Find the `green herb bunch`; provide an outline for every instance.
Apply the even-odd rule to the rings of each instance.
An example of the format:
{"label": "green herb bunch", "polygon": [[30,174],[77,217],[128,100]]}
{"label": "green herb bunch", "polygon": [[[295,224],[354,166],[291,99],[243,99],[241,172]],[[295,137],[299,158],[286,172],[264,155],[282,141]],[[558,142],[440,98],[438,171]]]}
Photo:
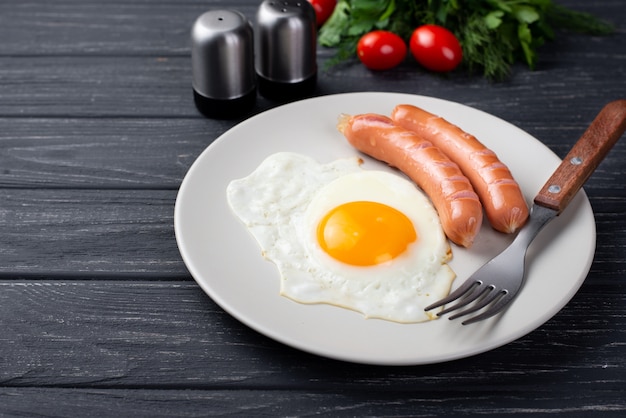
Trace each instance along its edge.
{"label": "green herb bunch", "polygon": [[471,72],[480,71],[487,79],[500,80],[508,78],[512,64],[520,60],[534,70],[537,60],[537,50],[545,42],[554,39],[556,29],[563,29],[591,35],[605,35],[614,32],[613,26],[587,13],[572,10],[556,4],[551,0],[339,0],[332,15],[320,30],[319,41],[321,45],[338,49],[332,65],[355,56],[356,45],[360,37],[371,30],[380,29],[391,31],[408,40],[413,30],[422,24],[435,24],[445,27],[454,33],[461,44],[464,56],[463,65]]}

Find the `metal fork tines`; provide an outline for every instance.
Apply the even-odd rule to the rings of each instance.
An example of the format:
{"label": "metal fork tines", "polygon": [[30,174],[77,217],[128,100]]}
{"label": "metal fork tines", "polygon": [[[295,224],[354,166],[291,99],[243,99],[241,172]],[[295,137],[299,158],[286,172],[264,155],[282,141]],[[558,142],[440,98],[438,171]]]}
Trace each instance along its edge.
{"label": "metal fork tines", "polygon": [[528,223],[520,232],[511,245],[498,255],[479,269],[457,289],[447,297],[426,307],[426,311],[434,309],[455,301],[457,303],[442,310],[436,315],[441,316],[464,307],[468,308],[452,315],[449,319],[455,319],[485,309],[484,311],[462,322],[465,325],[486,319],[497,314],[514,298],[521,286],[524,279],[525,269],[525,258],[527,247],[546,223],[557,215],[557,211],[537,205],[533,205]]}

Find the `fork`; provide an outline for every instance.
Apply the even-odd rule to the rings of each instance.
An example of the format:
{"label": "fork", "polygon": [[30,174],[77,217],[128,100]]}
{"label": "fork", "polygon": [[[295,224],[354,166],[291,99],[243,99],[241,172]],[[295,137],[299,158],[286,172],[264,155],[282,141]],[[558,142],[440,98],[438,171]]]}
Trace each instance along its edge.
{"label": "fork", "polygon": [[438,312],[438,316],[466,307],[468,308],[450,316],[450,320],[484,310],[472,317],[463,321],[463,326],[492,317],[505,309],[518,293],[522,286],[525,275],[525,260],[528,247],[543,227],[562,212],[620,137],[626,129],[626,100],[617,100],[606,104],[536,196],[531,207],[529,220],[510,245],[502,252],[481,267],[456,290],[448,296],[426,307],[425,312],[456,301],[457,303]]}

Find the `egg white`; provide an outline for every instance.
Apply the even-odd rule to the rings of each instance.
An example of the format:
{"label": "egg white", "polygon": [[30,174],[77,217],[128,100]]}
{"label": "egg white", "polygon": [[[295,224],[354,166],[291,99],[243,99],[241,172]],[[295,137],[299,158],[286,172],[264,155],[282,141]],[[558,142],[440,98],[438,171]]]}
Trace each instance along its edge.
{"label": "egg white", "polygon": [[[357,311],[369,318],[377,318],[404,323],[422,322],[435,318],[434,311],[425,312],[423,308],[448,294],[455,274],[446,263],[451,259],[451,251],[436,212],[430,201],[413,183],[401,176],[381,171],[368,171],[360,168],[361,160],[357,157],[337,160],[322,165],[306,155],[284,152],[268,156],[250,176],[232,181],[227,188],[227,199],[231,208],[257,241],[264,257],[275,264],[280,274],[280,294],[300,303],[325,303]],[[418,236],[417,242],[411,244],[403,254],[383,264],[367,267],[352,266],[336,260],[323,251],[317,242],[316,229],[323,216],[331,209],[343,203],[363,200],[383,203],[402,212],[412,221]]]}

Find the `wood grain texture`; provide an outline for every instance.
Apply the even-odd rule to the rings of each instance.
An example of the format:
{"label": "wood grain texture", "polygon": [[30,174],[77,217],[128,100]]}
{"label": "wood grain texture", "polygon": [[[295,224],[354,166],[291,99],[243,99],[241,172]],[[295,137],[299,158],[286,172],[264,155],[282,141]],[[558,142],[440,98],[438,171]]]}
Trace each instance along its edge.
{"label": "wood grain texture", "polygon": [[[125,387],[164,388],[266,388],[308,390],[358,390],[371,386],[380,391],[402,392],[430,388],[482,391],[486,385],[557,383],[564,388],[610,392],[624,386],[626,378],[622,373],[626,360],[621,355],[626,334],[626,285],[598,285],[590,281],[570,303],[546,325],[522,339],[488,353],[465,359],[434,365],[410,367],[373,367],[328,360],[286,347],[250,330],[223,311],[193,283],[129,281],[125,282],[102,280],[78,280],[0,281],[0,325],[5,331],[0,338],[0,347],[5,364],[0,371],[0,385],[25,387],[44,384],[69,387],[77,385],[93,388]],[[472,390],[465,387],[480,384]]]}
{"label": "wood grain texture", "polygon": [[185,174],[193,162],[204,149],[231,126],[232,122],[209,121],[199,118],[146,119],[142,118],[46,118],[0,118],[0,188],[42,188],[145,189],[177,190]]}
{"label": "wood grain texture", "polygon": [[[551,44],[543,63],[537,71],[532,72],[516,65],[513,77],[507,82],[496,84],[461,73],[452,75],[446,78],[424,72],[411,62],[404,63],[391,74],[372,73],[357,63],[322,70],[316,93],[325,94],[358,91],[386,91],[410,93],[433,96],[466,104],[496,115],[517,124],[516,120],[526,120],[529,126],[542,117],[528,120],[527,116],[551,114],[560,123],[572,122],[578,118],[596,114],[605,103],[621,97],[619,78],[626,74],[626,59],[621,54],[610,58],[611,68],[604,65],[609,56],[594,56],[594,39],[582,38],[577,41],[590,51],[582,55],[574,45],[566,42]],[[73,56],[27,56],[5,57],[0,72],[3,81],[0,85],[0,116],[22,117],[37,116],[118,117],[122,116],[171,118],[176,117],[201,117],[193,105],[191,83],[190,56],[138,56]],[[259,98],[255,111],[259,112],[278,104]],[[613,48],[619,50],[619,39],[606,38],[605,43],[614,43]],[[541,85],[544,90],[539,96],[532,86]],[[572,100],[579,102],[575,109],[570,106]]]}
{"label": "wood grain texture", "polygon": [[0,277],[11,277],[23,275],[71,275],[76,273],[97,275],[105,272],[128,276],[153,274],[155,278],[166,277],[188,277],[187,271],[182,262],[174,237],[173,213],[176,191],[142,190],[114,190],[0,189],[0,231],[2,235],[0,242]]}
{"label": "wood grain texture", "polygon": [[[455,417],[478,416],[505,416],[528,417],[561,415],[574,418],[601,417],[620,417],[624,402],[618,398],[606,403],[597,403],[592,396],[575,399],[569,392],[536,393],[537,399],[519,398],[512,392],[494,390],[501,401],[493,403],[490,395],[462,391],[429,389],[406,393],[392,393],[373,390],[356,392],[342,391],[332,392],[322,391],[264,390],[244,389],[236,392],[225,390],[152,390],[130,389],[119,390],[85,389],[47,389],[37,390],[18,388],[0,389],[0,397],[6,399],[5,409],[10,415],[17,416],[34,413],[47,417],[50,410],[58,411],[61,416],[105,416],[162,417],[249,416],[308,416],[337,417],[371,416],[385,410],[384,417],[428,417],[439,416],[442,410]],[[564,403],[569,404],[567,408],[560,407]],[[33,406],[27,406],[31,401]]]}
{"label": "wood grain texture", "polygon": [[[28,0],[0,3],[0,416],[272,416],[481,416],[620,417],[626,414],[626,195],[626,137],[620,140],[584,186],[597,218],[597,244],[595,258],[585,283],[569,304],[551,320],[523,338],[488,353],[446,363],[415,367],[375,367],[334,361],[289,348],[243,326],[204,294],[187,272],[176,247],[172,217],[177,190],[190,165],[206,147],[240,120],[210,120],[199,115],[192,101],[189,32],[195,17],[212,8],[235,8],[253,20],[258,0],[54,0]],[[441,77],[425,72],[409,59],[391,72],[371,72],[355,62],[327,68],[333,50],[318,48],[318,95],[359,91],[386,91],[427,95],[462,103],[500,117],[534,136],[563,158],[603,105],[626,96],[625,10],[623,0],[566,0],[558,3],[608,19],[618,27],[614,36],[598,37],[558,33],[556,40],[542,47],[536,72],[516,64],[510,79],[497,84],[460,72]],[[280,105],[259,97],[254,114]]]}
{"label": "wood grain texture", "polygon": [[[366,367],[324,359],[285,347],[249,330],[224,313],[193,285],[132,283],[114,287],[106,283],[57,282],[0,284],[3,335],[0,341],[5,366],[0,373],[0,412],[7,415],[32,414],[67,416],[72,409],[86,415],[163,416],[224,415],[228,414],[357,416],[364,415],[406,416],[448,414],[497,416],[540,413],[573,416],[619,416],[626,408],[623,396],[624,360],[620,353],[624,324],[624,288],[589,286],[545,326],[521,340],[477,357],[437,365],[417,367]],[[591,297],[598,307],[581,322],[579,312],[588,306],[583,298]],[[15,310],[19,323],[7,321],[5,312]],[[616,325],[623,331],[620,339],[610,335]],[[51,302],[59,308],[50,310]]]}
{"label": "wood grain texture", "polygon": [[105,55],[170,55],[189,55],[189,35],[192,24],[199,15],[212,8],[231,8],[240,11],[252,19],[258,5],[257,1],[208,1],[194,0],[181,2],[175,1],[143,0],[102,2],[97,0],[78,1],[62,0],[47,2],[26,0],[15,3],[4,3],[0,5],[0,24],[7,35],[6,42],[0,43],[0,54],[15,56],[38,55],[78,55],[82,56]]}
{"label": "wood grain texture", "polygon": [[[87,274],[116,274],[130,278],[142,275],[149,280],[151,273],[157,279],[165,277],[189,277],[175,243],[173,219],[177,189],[136,189],[125,183],[119,187],[92,189],[73,186],[66,188],[0,188],[0,278],[49,275],[62,276]],[[592,176],[585,189],[595,212],[597,237],[596,262],[592,268],[591,276],[618,283],[626,276],[626,263],[624,256],[626,249],[626,219],[623,215],[626,202],[620,169],[611,167],[624,165],[618,154],[603,163],[603,168]],[[96,178],[92,172],[87,178]]]}

